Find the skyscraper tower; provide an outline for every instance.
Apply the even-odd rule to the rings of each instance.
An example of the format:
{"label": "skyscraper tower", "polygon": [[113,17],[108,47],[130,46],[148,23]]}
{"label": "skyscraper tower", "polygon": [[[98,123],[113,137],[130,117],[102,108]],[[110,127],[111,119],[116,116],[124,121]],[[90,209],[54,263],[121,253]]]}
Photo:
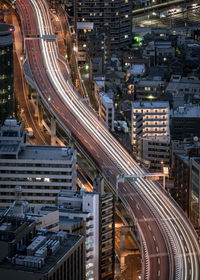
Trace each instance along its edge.
{"label": "skyscraper tower", "polygon": [[[104,51],[104,60],[106,61],[110,58],[112,54],[119,50],[123,50],[123,49],[131,44],[132,36],[132,2],[129,0],[96,0],[92,1],[84,0],[75,0],[75,19],[77,32],[79,33],[79,28],[83,30],[87,30],[87,22],[89,27],[93,25],[93,31],[97,32],[100,34],[104,33],[106,38],[106,43]],[[83,25],[83,27],[80,26]]]}
{"label": "skyscraper tower", "polygon": [[6,118],[12,118],[15,114],[14,89],[13,58],[13,44],[12,33],[14,30],[14,26],[8,24],[0,23],[0,123],[2,124]]}

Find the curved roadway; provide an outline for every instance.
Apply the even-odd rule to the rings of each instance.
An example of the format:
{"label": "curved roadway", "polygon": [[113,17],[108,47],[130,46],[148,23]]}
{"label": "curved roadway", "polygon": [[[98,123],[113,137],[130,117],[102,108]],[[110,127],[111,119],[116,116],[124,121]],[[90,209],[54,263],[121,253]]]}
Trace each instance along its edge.
{"label": "curved roadway", "polygon": [[[62,60],[59,59],[56,38],[49,36],[54,34],[47,4],[41,0],[16,0],[16,7],[21,19],[24,34],[26,58],[32,73],[32,79],[43,100],[54,114],[55,116],[62,125],[70,129],[71,132],[92,157],[96,162],[104,174],[114,187],[116,182],[116,176],[120,173],[132,174],[143,173],[141,169],[126,151],[109,132],[105,126],[101,123],[91,109],[82,102],[79,94],[71,83],[70,79],[65,79],[68,75],[68,65],[64,65]],[[120,197],[136,224],[140,235],[142,247],[143,263],[142,278],[151,280],[164,279],[196,280],[200,279],[200,265],[199,246],[196,233],[190,223],[181,210],[170,197],[153,182],[142,179],[138,179],[134,184],[119,184],[119,193]]]}

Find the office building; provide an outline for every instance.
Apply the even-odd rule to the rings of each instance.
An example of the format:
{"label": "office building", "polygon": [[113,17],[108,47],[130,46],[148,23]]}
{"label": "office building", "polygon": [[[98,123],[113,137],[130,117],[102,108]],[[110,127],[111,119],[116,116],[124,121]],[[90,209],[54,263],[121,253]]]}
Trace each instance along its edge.
{"label": "office building", "polygon": [[196,104],[185,104],[184,106],[180,106],[172,111],[171,118],[171,135],[172,139],[177,140],[190,140],[194,138],[196,135],[196,137],[200,137],[200,131],[199,127],[200,119],[200,105]]}
{"label": "office building", "polygon": [[113,100],[104,92],[100,92],[99,95],[99,116],[101,117],[108,127],[110,129],[113,131],[114,129],[114,107]]}
{"label": "office building", "polygon": [[6,118],[11,118],[16,115],[15,114],[14,90],[14,83],[13,50],[13,44],[12,33],[14,30],[14,26],[2,23],[0,23],[0,125],[3,123]]}
{"label": "office building", "polygon": [[61,231],[57,233],[53,233],[43,229],[36,231],[35,222],[20,218],[5,215],[1,217],[0,226],[0,244],[1,248],[0,257],[0,274],[2,280],[12,279],[29,280],[59,280],[63,279],[72,280],[85,279],[84,250],[84,237],[79,235],[72,235]]}
{"label": "office building", "polygon": [[71,147],[49,146],[33,146],[27,145],[26,133],[22,129],[22,125],[15,120],[6,120],[4,125],[0,128],[0,206],[7,207],[13,203],[15,199],[15,186],[21,186],[21,192],[22,199],[28,201],[32,207],[39,203],[55,204],[55,198],[61,189],[71,189],[76,190],[77,173],[76,168],[76,152]]}
{"label": "office building", "polygon": [[57,207],[45,205],[37,206],[34,213],[46,214],[52,211],[59,210],[59,214],[60,218],[59,223],[59,228],[64,231],[82,234],[85,236],[86,258],[86,280],[92,280],[101,279],[110,280],[114,278],[114,225],[114,204],[113,195],[104,193],[103,191],[93,192],[86,192],[83,188],[79,191],[61,191],[57,198]]}
{"label": "office building", "polygon": [[82,46],[87,43],[79,39],[79,33],[80,25],[84,25],[85,27],[81,28],[87,33],[88,27],[87,29],[85,24],[86,23],[90,25],[93,24],[93,29],[89,28],[89,31],[94,31],[100,34],[105,34],[105,38],[104,61],[105,63],[109,60],[112,54],[118,52],[116,51],[122,50],[131,44],[132,40],[132,2],[129,0],[117,0],[113,1],[111,0],[95,1],[89,2],[86,0],[75,1],[75,17],[76,29],[78,33],[78,45]]}
{"label": "office building", "polygon": [[151,101],[134,101],[132,103],[131,124],[132,122],[131,133],[131,142],[135,151],[137,150],[138,140],[143,138],[150,137],[157,139],[161,136],[161,137],[165,136],[169,136],[169,102]]}

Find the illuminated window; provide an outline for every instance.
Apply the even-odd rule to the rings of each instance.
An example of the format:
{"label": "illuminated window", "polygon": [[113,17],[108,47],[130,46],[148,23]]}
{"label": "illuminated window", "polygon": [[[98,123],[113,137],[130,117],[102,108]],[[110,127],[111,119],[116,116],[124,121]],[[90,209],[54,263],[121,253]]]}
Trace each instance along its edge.
{"label": "illuminated window", "polygon": [[128,38],[128,35],[124,35],[124,38]]}
{"label": "illuminated window", "polygon": [[125,15],[125,18],[128,18],[128,15]]}

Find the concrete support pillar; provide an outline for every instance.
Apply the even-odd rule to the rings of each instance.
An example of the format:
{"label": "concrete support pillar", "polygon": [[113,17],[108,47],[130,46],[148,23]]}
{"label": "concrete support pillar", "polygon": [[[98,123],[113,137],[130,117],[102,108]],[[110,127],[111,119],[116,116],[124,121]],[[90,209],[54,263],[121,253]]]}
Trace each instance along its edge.
{"label": "concrete support pillar", "polygon": [[121,271],[124,271],[126,267],[125,260],[125,258],[126,254],[124,254],[125,246],[124,247],[125,237],[127,233],[128,232],[130,231],[130,227],[128,226],[122,226],[120,229],[120,263]]}
{"label": "concrete support pillar", "polygon": [[56,122],[54,117],[51,117],[51,145],[56,145]]}
{"label": "concrete support pillar", "polygon": [[38,118],[39,110],[39,97],[37,94],[37,98],[35,100],[35,114],[34,114],[36,118]]}
{"label": "concrete support pillar", "polygon": [[39,102],[38,109],[38,118],[37,116],[39,126],[42,127],[43,113],[43,108]]}

